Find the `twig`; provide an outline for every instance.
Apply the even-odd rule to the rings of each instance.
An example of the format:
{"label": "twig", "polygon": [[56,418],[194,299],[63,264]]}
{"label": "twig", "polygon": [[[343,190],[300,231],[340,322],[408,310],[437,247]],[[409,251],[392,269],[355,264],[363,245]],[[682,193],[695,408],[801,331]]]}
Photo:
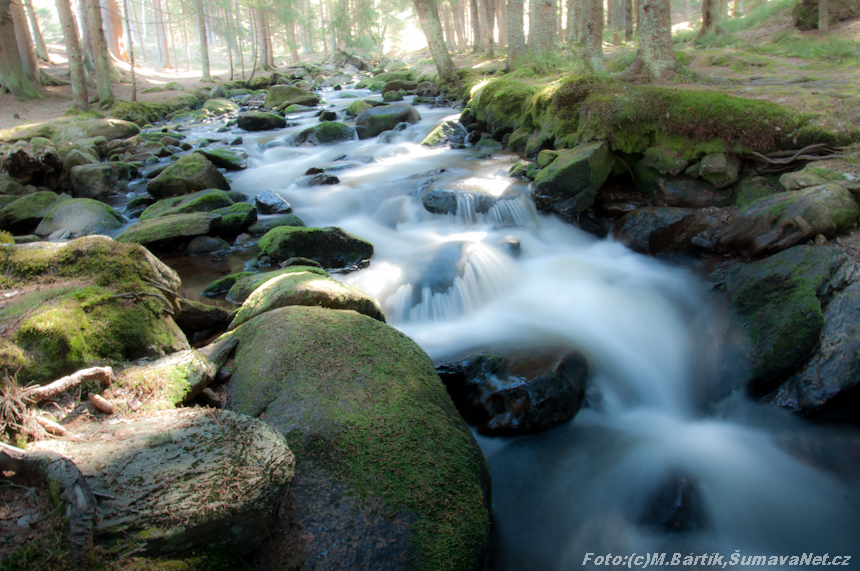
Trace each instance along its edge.
{"label": "twig", "polygon": [[64,377],[44,386],[25,388],[21,394],[21,399],[33,403],[37,403],[48,399],[77,386],[87,381],[96,381],[104,383],[110,383],[114,378],[113,372],[111,367],[94,367],[78,371],[71,375]]}

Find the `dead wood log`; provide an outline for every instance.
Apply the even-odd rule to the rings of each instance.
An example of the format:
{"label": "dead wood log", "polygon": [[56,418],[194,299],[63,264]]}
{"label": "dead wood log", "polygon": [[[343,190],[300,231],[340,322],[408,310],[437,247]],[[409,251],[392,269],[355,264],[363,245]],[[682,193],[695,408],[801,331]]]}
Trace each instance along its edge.
{"label": "dead wood log", "polygon": [[54,381],[47,385],[35,387],[29,387],[24,389],[21,394],[21,399],[31,403],[37,403],[46,400],[77,386],[86,381],[96,381],[104,383],[109,383],[114,379],[113,372],[111,367],[94,367],[78,371],[73,374]]}

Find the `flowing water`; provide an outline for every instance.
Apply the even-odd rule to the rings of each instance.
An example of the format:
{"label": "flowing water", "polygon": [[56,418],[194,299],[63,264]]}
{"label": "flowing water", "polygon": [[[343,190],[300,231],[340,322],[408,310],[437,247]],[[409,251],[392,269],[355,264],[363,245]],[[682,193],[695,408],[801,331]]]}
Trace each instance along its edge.
{"label": "flowing water", "polygon": [[[738,393],[705,407],[702,399],[732,385],[731,323],[711,292],[686,271],[634,253],[614,241],[597,239],[551,216],[538,214],[529,199],[527,185],[506,176],[517,155],[498,151],[487,158],[480,149],[436,150],[417,145],[439,120],[456,117],[456,111],[418,106],[423,119],[385,142],[357,140],[327,147],[290,147],[288,136],[318,121],[309,114],[291,116],[300,125],[275,132],[244,134],[250,168],[232,176],[232,187],[250,196],[269,188],[287,199],[308,226],[338,226],[375,244],[375,254],[368,269],[337,276],[376,297],[391,324],[415,339],[437,364],[480,351],[507,353],[576,348],[586,356],[593,372],[588,401],[573,421],[542,434],[506,439],[477,437],[493,473],[493,571],[581,569],[586,552],[595,557],[666,552],[666,563],[676,554],[721,554],[725,563],[737,549],[741,556],[860,555],[860,505],[857,481],[860,441],[850,429],[815,428],[778,410],[751,403]],[[654,497],[672,479],[689,482],[698,525],[685,532],[669,532],[642,519]],[[481,207],[469,193],[459,197],[457,214],[431,214],[422,206],[421,192],[428,184],[453,189],[478,190],[500,198],[491,208]],[[218,274],[237,270],[253,249],[205,270],[196,262],[196,292]],[[338,185],[309,187],[300,182],[309,167],[328,167],[341,180]],[[352,101],[343,94],[369,95],[367,91],[326,92],[326,103],[342,109]],[[198,128],[196,135],[225,140],[236,136]]]}

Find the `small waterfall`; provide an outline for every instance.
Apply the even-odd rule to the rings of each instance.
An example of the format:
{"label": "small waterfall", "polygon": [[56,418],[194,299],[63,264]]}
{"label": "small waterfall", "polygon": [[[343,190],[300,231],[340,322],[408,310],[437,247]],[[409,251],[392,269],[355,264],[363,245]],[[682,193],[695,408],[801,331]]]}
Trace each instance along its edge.
{"label": "small waterfall", "polygon": [[462,192],[457,194],[457,209],[455,214],[449,215],[453,224],[464,226],[481,225],[533,227],[537,225],[538,219],[533,203],[525,201],[522,197],[504,198],[496,200],[490,196],[478,193]]}

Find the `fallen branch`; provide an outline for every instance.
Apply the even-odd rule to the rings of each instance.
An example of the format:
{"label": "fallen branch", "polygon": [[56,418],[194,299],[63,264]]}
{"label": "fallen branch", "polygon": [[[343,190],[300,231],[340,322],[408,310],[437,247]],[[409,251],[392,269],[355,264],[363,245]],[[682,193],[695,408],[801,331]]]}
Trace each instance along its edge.
{"label": "fallen branch", "polygon": [[114,408],[113,404],[104,398],[97,394],[93,393],[89,393],[88,399],[93,406],[100,411],[106,414],[110,415],[114,413]]}
{"label": "fallen branch", "polygon": [[97,381],[103,383],[110,383],[114,378],[113,372],[111,367],[92,367],[94,368],[85,369],[78,371],[71,375],[64,377],[44,386],[25,388],[21,393],[22,400],[32,403],[37,403],[53,397],[79,385],[87,381]]}

